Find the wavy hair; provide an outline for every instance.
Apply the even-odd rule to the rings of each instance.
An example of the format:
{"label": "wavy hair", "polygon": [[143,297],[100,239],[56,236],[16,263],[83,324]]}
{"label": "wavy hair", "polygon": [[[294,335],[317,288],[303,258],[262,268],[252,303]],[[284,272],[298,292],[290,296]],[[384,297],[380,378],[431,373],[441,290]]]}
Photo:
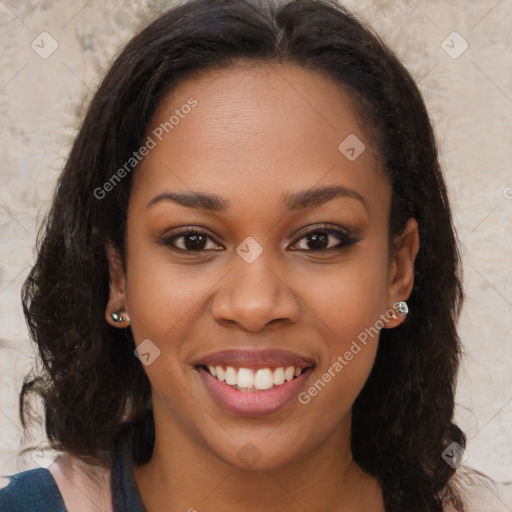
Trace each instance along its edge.
{"label": "wavy hair", "polygon": [[263,62],[293,63],[328,77],[346,90],[371,130],[370,136],[392,189],[389,235],[390,248],[410,216],[418,221],[420,241],[408,319],[395,329],[382,329],[375,363],[368,380],[353,405],[352,450],[354,460],[381,484],[387,512],[440,512],[448,500],[461,512],[464,508],[453,479],[455,470],[441,458],[442,451],[453,441],[465,447],[465,434],[452,422],[456,379],[461,349],[456,327],[463,300],[461,265],[454,226],[431,123],[421,95],[409,73],[375,33],[334,0],[192,0],[165,11],[128,42],[112,63],[89,106],[56,187],[52,204],[38,236],[36,261],[22,288],[23,307],[31,337],[36,343],[42,367],[26,376],[20,395],[20,413],[24,429],[32,397],[41,397],[44,408],[46,431],[51,447],[97,464],[107,464],[112,444],[125,435],[131,438],[134,462],[140,464],[151,459],[155,436],[149,380],[133,352],[135,347],[131,331],[112,328],[104,319],[109,290],[109,273],[105,247],[110,241],[123,255],[127,205],[130,197],[131,173],[121,180],[103,201],[94,194],[141,146],[149,122],[162,99],[184,78],[197,71],[227,68],[238,59]]}

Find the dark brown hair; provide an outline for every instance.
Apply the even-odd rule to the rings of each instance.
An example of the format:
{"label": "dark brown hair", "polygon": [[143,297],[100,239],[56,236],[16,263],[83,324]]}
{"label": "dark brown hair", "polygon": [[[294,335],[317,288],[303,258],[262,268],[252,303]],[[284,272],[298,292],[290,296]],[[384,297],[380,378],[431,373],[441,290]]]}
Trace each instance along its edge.
{"label": "dark brown hair", "polygon": [[381,483],[387,511],[441,511],[445,500],[451,500],[460,512],[463,508],[451,479],[455,471],[440,455],[452,441],[465,447],[465,435],[452,421],[460,345],[456,327],[463,299],[460,261],[447,193],[440,168],[433,131],[421,94],[406,69],[374,33],[333,0],[295,0],[282,2],[239,0],[191,0],[162,14],[127,44],[114,61],[91,102],[57,185],[53,202],[38,239],[38,257],[22,289],[23,306],[31,336],[35,339],[42,363],[41,370],[26,377],[20,396],[21,423],[27,428],[25,415],[33,392],[43,399],[47,435],[52,447],[96,463],[106,463],[112,444],[122,436],[130,435],[136,464],[150,460],[155,440],[149,381],[134,353],[134,342],[130,329],[117,330],[105,322],[104,315],[110,287],[105,245],[110,240],[122,255],[132,172],[122,179],[103,200],[93,194],[140,148],[150,120],[160,102],[181,80],[195,71],[227,68],[237,59],[276,63],[289,62],[328,76],[350,93],[368,126],[384,171],[392,186],[392,204],[389,226],[390,247],[410,216],[418,220],[420,239],[408,319],[398,327],[381,331],[375,366],[353,406],[352,449],[354,460]]}

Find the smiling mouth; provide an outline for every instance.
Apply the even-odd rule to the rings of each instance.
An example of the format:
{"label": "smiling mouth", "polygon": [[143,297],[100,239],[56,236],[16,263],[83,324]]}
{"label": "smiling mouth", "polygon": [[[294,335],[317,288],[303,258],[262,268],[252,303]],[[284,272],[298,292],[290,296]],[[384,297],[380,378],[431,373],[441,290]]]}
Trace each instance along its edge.
{"label": "smiling mouth", "polygon": [[261,392],[278,388],[291,381],[298,378],[302,374],[311,368],[312,369],[314,365],[304,367],[298,366],[291,366],[252,368],[217,365],[213,366],[200,364],[196,367],[209,373],[212,377],[236,390],[247,393]]}

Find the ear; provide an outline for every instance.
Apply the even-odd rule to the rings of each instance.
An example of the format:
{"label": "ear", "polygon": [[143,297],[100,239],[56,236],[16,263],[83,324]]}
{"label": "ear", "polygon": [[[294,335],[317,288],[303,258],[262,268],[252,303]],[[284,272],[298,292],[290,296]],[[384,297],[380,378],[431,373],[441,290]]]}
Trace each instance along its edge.
{"label": "ear", "polygon": [[[109,283],[110,281],[109,298],[105,312],[105,320],[111,325],[118,328],[123,328],[127,326],[125,322],[117,322],[111,317],[112,313],[117,311],[126,312],[125,281],[125,275],[121,256],[118,251],[111,242],[108,242],[105,249],[109,265]],[[124,313],[122,317],[128,317]]]}
{"label": "ear", "polygon": [[[419,239],[418,224],[415,218],[409,218],[403,231],[395,243],[395,248],[392,254],[388,274],[388,301],[387,308],[396,311],[393,305],[398,301],[405,301],[410,295],[412,291],[414,283],[414,264],[419,248],[420,243]],[[390,319],[387,323],[386,328],[392,328],[398,326],[405,318],[398,312],[395,318]]]}

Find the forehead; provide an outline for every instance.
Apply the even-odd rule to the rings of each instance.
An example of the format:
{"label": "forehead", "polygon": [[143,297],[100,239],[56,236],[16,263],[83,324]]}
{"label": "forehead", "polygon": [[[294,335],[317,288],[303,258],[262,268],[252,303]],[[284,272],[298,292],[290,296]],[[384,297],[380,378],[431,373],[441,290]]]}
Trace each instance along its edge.
{"label": "forehead", "polygon": [[[364,138],[365,127],[345,87],[334,82],[327,76],[291,63],[253,62],[240,60],[223,69],[197,72],[181,82],[163,99],[152,120],[150,129],[169,121],[169,115],[184,106],[190,97],[197,99],[199,109],[195,108],[192,117],[196,119],[201,114],[202,131],[189,143],[206,144],[200,137],[217,130],[216,140],[224,139],[231,141],[254,134],[254,143],[273,140],[281,144],[285,138],[296,143],[297,134],[317,138],[329,132],[329,142],[352,133]],[[191,131],[192,125],[181,127],[175,126],[172,130],[173,135]],[[304,129],[307,123],[309,130]]]}
{"label": "forehead", "polygon": [[240,61],[225,69],[196,73],[178,84],[161,102],[147,130],[146,136],[156,142],[135,173],[133,186],[149,200],[164,189],[179,190],[225,191],[224,195],[254,206],[273,197],[280,198],[284,193],[309,187],[341,184],[357,190],[367,198],[371,209],[387,208],[390,192],[389,185],[379,172],[378,158],[366,134],[367,130],[346,90],[326,76],[293,64],[259,63]]}

